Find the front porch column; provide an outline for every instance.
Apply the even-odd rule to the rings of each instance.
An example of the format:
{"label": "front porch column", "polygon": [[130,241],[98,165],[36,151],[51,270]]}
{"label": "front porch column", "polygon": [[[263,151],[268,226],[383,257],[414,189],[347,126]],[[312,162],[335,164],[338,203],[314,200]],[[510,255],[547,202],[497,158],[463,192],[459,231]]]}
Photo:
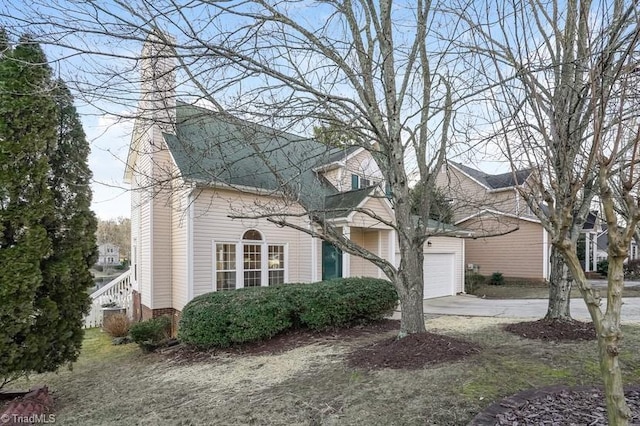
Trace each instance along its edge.
{"label": "front porch column", "polygon": [[[379,230],[377,232],[377,240],[378,244],[377,251],[377,255],[381,257],[382,258],[384,258],[382,245],[383,232],[388,232]],[[378,278],[383,278],[383,272],[381,268],[377,267],[378,273]]]}
{"label": "front porch column", "polygon": [[[350,255],[346,251],[342,251],[342,277],[345,278],[350,277]],[[342,229],[343,235],[346,239],[350,239],[350,226],[343,226]]]}
{"label": "front porch column", "polygon": [[592,267],[593,272],[598,270],[597,265],[597,234],[591,234],[592,240],[592,263],[593,269]]}
{"label": "front porch column", "polygon": [[590,246],[590,235],[589,233],[585,233],[585,260],[584,264],[585,268],[585,272],[589,272],[591,271],[590,266],[590,251],[591,253]]}
{"label": "front porch column", "polygon": [[388,261],[389,259],[392,264],[392,265],[397,267],[398,263],[396,259],[396,242],[397,240],[396,231],[393,229],[389,231],[389,256]]}
{"label": "front porch column", "polygon": [[[318,262],[318,246],[319,240],[313,237],[310,237],[311,241],[311,274],[310,279],[312,283],[318,281],[318,269],[322,270],[322,266]],[[310,221],[307,228],[311,231],[315,231],[313,224]]]}

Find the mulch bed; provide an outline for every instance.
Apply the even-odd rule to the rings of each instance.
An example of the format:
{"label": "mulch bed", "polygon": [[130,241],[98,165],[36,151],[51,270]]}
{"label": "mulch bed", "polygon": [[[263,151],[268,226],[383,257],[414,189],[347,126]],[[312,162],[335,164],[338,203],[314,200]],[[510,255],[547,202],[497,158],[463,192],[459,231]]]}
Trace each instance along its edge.
{"label": "mulch bed", "polygon": [[407,336],[401,339],[394,337],[377,342],[356,350],[348,355],[347,362],[352,367],[368,369],[381,369],[385,368],[398,369],[419,369],[429,365],[456,361],[479,352],[480,348],[478,345],[458,339],[431,333],[422,333]]}
{"label": "mulch bed", "polygon": [[541,320],[509,324],[504,326],[504,330],[525,338],[552,341],[573,341],[594,340],[596,337],[595,329],[593,323],[574,320],[551,320],[541,319]]}
{"label": "mulch bed", "polygon": [[400,320],[382,320],[370,324],[316,331],[301,329],[288,331],[263,341],[254,342],[223,349],[200,350],[181,345],[160,352],[170,357],[171,361],[179,363],[207,362],[217,355],[226,353],[230,354],[251,355],[267,355],[280,354],[296,348],[315,343],[328,343],[394,331],[400,331]]}
{"label": "mulch bed", "polygon": [[53,400],[46,385],[33,388],[21,396],[17,396],[16,398],[1,406],[0,413],[0,424],[9,426],[10,425],[28,424],[45,422],[45,420],[49,422],[55,422],[55,417],[52,415],[54,404]]}
{"label": "mulch bed", "polygon": [[250,355],[267,355],[278,354],[310,344],[332,343],[371,335],[392,334],[387,338],[357,349],[346,357],[349,365],[356,368],[371,369],[391,368],[396,369],[419,369],[425,366],[459,360],[480,351],[480,346],[462,340],[432,333],[424,333],[408,336],[402,339],[397,339],[397,333],[400,328],[400,322],[396,320],[383,320],[374,323],[321,331],[301,330],[292,330],[267,340],[221,349],[199,350],[181,345],[161,351],[173,362],[180,364],[210,361],[219,354]]}
{"label": "mulch bed", "polygon": [[[607,414],[602,389],[595,387],[570,388],[565,386],[555,386],[533,390],[528,390],[504,399],[488,407],[484,412],[477,415],[468,426],[510,425],[607,425]],[[626,401],[633,415],[630,424],[636,425],[640,424],[640,386],[625,390]]]}

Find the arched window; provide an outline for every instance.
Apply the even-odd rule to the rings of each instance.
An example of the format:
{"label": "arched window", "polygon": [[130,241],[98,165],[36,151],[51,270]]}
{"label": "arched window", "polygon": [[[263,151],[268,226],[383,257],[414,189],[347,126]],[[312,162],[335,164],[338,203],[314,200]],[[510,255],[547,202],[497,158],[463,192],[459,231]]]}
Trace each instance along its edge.
{"label": "arched window", "polygon": [[255,240],[260,241],[263,239],[261,234],[258,230],[252,229],[250,229],[244,233],[242,239],[245,240]]}

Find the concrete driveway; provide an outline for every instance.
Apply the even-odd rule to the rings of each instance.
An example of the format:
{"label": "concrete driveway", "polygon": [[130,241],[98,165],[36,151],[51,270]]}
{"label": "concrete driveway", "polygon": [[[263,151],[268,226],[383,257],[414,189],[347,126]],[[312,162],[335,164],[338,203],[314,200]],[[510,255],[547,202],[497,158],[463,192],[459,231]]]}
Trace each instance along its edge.
{"label": "concrete driveway", "polygon": [[[524,318],[542,318],[546,314],[548,303],[547,299],[483,299],[469,295],[458,295],[424,300],[424,314],[456,315],[471,316]],[[622,310],[622,318],[624,322],[640,322],[640,298],[625,298]],[[571,314],[574,319],[591,320],[583,299],[571,299]],[[606,300],[602,300],[602,306],[606,308]],[[395,317],[399,317],[397,311]]]}

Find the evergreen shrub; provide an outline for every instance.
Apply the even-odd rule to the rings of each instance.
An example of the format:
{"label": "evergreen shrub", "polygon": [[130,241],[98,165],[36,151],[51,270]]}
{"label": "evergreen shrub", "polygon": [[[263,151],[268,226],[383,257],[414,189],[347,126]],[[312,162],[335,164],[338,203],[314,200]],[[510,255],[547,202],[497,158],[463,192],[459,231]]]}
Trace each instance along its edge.
{"label": "evergreen shrub", "polygon": [[345,278],[310,284],[288,284],[271,287],[260,287],[208,293],[195,298],[185,306],[180,321],[178,338],[184,343],[203,348],[214,347],[225,347],[235,344],[267,339],[289,329],[298,328],[321,329],[380,319],[393,311],[398,301],[398,296],[392,284],[388,281],[370,278]]}
{"label": "evergreen shrub", "polygon": [[152,319],[133,324],[130,328],[130,333],[132,340],[136,343],[146,352],[151,352],[164,344],[169,339],[171,332],[171,319],[167,316],[161,316]]}
{"label": "evergreen shrub", "polygon": [[500,272],[494,272],[491,276],[489,283],[491,285],[503,285],[505,284],[505,280],[503,274]]}

